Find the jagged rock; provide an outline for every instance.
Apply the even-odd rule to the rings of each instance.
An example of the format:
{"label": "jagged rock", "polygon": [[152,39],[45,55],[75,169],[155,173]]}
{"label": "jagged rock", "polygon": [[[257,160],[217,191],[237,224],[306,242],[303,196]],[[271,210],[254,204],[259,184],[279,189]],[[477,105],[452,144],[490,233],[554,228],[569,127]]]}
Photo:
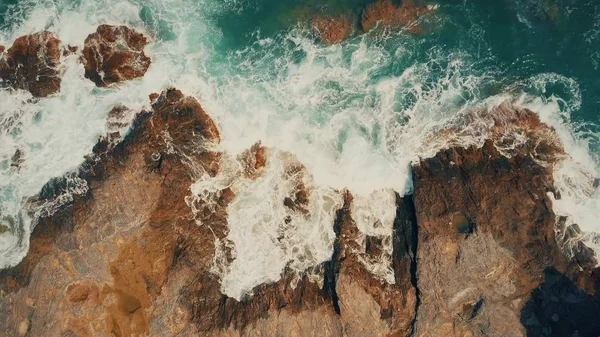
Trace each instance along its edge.
{"label": "jagged rock", "polygon": [[[75,174],[88,183],[89,191],[51,216],[42,218],[32,233],[29,253],[18,266],[0,272],[0,335],[103,336],[312,336],[316,334],[331,336],[438,336],[531,335],[569,333],[579,323],[581,333],[598,334],[595,317],[599,301],[593,292],[600,284],[599,272],[590,263],[582,266],[565,258],[554,238],[554,219],[547,193],[553,191],[552,165],[542,166],[526,144],[507,157],[501,154],[490,140],[481,148],[450,148],[414,166],[414,197],[393,195],[389,202],[396,207],[390,240],[393,248],[389,261],[393,282],[388,282],[367,269],[365,261],[385,254],[386,238],[362,233],[352,209],[358,199],[346,191],[332,227],[336,235],[331,260],[312,267],[300,274],[285,268],[279,281],[257,286],[239,301],[222,293],[220,278],[213,270],[217,243],[228,239],[227,207],[237,196],[228,183],[208,199],[194,199],[189,190],[194,181],[219,177],[228,156],[217,151],[221,136],[216,125],[197,101],[171,88],[151,97],[152,110],[137,113],[127,133],[125,119],[131,112],[120,105],[111,111],[107,128],[120,136],[114,142],[105,136]],[[301,164],[291,160],[282,172],[294,188],[285,203],[286,210],[305,217],[314,194],[304,179],[309,173]],[[272,151],[257,143],[237,158],[242,165],[235,173],[246,183],[268,175]],[[41,191],[39,199],[59,198],[65,186],[64,179],[56,179]],[[573,300],[581,303],[572,314],[566,309]],[[532,136],[542,135],[537,127],[531,127]],[[556,158],[551,149],[542,158]],[[585,307],[591,311],[574,318]],[[230,262],[237,257],[230,255],[223,258]],[[197,215],[193,210],[206,210]]]}
{"label": "jagged rock", "polygon": [[340,211],[334,228],[338,238],[326,281],[330,278],[335,278],[335,292],[331,291],[339,302],[339,311],[347,336],[408,336],[412,331],[412,327],[417,308],[417,291],[411,275],[414,267],[414,258],[417,246],[415,233],[416,227],[415,214],[410,197],[404,198],[397,198],[397,209],[396,220],[394,224],[392,265],[394,273],[394,285],[381,280],[367,270],[361,261],[358,253],[360,249],[357,243],[357,239],[361,234],[356,226],[349,209],[352,198],[348,193],[344,208]]}
{"label": "jagged rock", "polygon": [[258,142],[251,147],[251,148],[240,155],[238,159],[242,164],[243,166],[244,175],[248,178],[255,179],[259,176],[266,165],[267,159],[267,149]]}
{"label": "jagged rock", "polygon": [[21,165],[24,161],[24,152],[19,149],[17,149],[11,158],[11,167],[16,167],[14,168],[19,169]]}
{"label": "jagged rock", "polygon": [[15,88],[26,90],[30,91],[33,96],[38,97],[46,97],[60,91],[61,83],[60,73],[61,43],[52,33],[46,31],[24,36],[15,40],[11,48],[5,51],[3,46],[0,55],[0,82]]}
{"label": "jagged rock", "polygon": [[76,54],[79,50],[79,47],[71,45],[69,45],[65,47],[67,48],[63,48],[63,57],[64,57]]}
{"label": "jagged rock", "polygon": [[[557,244],[555,236],[555,217],[548,194],[554,191],[551,164],[542,166],[528,150],[534,149],[524,144],[510,157],[503,156],[490,140],[481,148],[453,148],[439,152],[435,157],[424,160],[414,167],[414,195],[419,227],[418,272],[418,286],[421,291],[419,312],[417,318],[417,334],[450,336],[525,335],[531,331],[521,324],[521,314],[529,309],[523,307],[535,289],[543,282],[546,269],[553,268],[568,276],[583,288],[592,291],[589,286],[591,270],[581,270],[576,262],[568,260]],[[546,127],[536,123],[518,126],[543,134]],[[465,237],[465,229],[471,225],[477,229]],[[553,158],[555,154],[550,151],[543,154],[548,158]],[[481,301],[481,305],[475,313],[472,308]],[[531,112],[521,111],[518,113],[535,115]],[[525,120],[536,121],[535,117]]]}
{"label": "jagged rock", "polygon": [[431,14],[433,10],[429,7],[416,5],[413,0],[402,0],[400,6],[393,5],[392,0],[379,0],[367,6],[362,15],[361,24],[363,31],[368,32],[379,24],[389,28],[402,28],[412,33],[422,33],[422,29],[418,25],[418,19],[424,16]]}
{"label": "jagged rock", "polygon": [[86,38],[82,52],[82,62],[85,68],[85,77],[93,81],[98,87],[104,87],[114,83],[122,82],[136,78],[143,77],[149,67],[151,62],[150,58],[146,56],[143,49],[148,44],[148,40],[144,35],[133,30],[125,26],[120,26],[100,25],[95,33],[91,34]]}
{"label": "jagged rock", "polygon": [[[162,93],[153,106],[152,112],[140,112],[132,125],[132,130],[120,143],[106,147],[104,151],[99,151],[83,165],[79,175],[88,182],[91,192],[76,199],[71,207],[63,209],[48,218],[41,219],[32,236],[30,251],[20,266],[0,271],[1,288],[6,293],[0,302],[0,314],[7,319],[0,322],[0,330],[10,335],[17,335],[22,317],[33,317],[28,328],[31,335],[61,335],[69,333],[77,335],[139,335],[150,331],[149,321],[152,313],[160,304],[153,302],[166,282],[169,271],[184,260],[175,257],[188,247],[204,241],[197,249],[206,251],[202,258],[193,262],[204,268],[210,260],[213,243],[203,239],[212,236],[209,229],[196,226],[191,219],[190,209],[185,202],[185,195],[199,170],[213,175],[218,168],[218,153],[205,149],[208,143],[219,142],[219,131],[197,102],[176,90],[169,90]],[[146,166],[155,152],[163,156],[160,170],[149,171]],[[38,301],[34,307],[27,304],[26,298],[34,298]],[[99,324],[88,325],[93,321]]]}
{"label": "jagged rock", "polygon": [[350,18],[345,15],[338,16],[336,17],[319,15],[312,19],[312,26],[318,31],[321,41],[327,44],[336,44],[348,38],[352,32],[352,24]]}

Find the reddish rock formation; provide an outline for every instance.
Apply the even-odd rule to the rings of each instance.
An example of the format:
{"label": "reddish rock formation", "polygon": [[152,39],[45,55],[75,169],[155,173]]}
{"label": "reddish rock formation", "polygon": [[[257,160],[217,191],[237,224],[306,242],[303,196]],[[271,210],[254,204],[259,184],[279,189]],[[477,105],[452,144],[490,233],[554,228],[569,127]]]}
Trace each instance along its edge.
{"label": "reddish rock formation", "polygon": [[15,40],[11,48],[5,51],[3,46],[0,55],[0,83],[3,82],[11,87],[30,91],[34,97],[46,97],[60,91],[61,82],[60,73],[60,60],[61,56],[60,41],[50,32],[45,31],[38,33],[24,36]]}
{"label": "reddish rock formation", "polygon": [[402,28],[412,33],[422,33],[422,29],[418,25],[418,19],[431,13],[433,9],[423,6],[419,6],[415,4],[413,0],[403,0],[399,7],[393,4],[391,0],[380,0],[366,7],[362,15],[361,24],[363,30],[367,32],[374,28],[379,23],[385,27],[392,28]]}
{"label": "reddish rock formation", "polygon": [[[548,193],[553,193],[552,166],[541,166],[528,152],[519,152],[510,158],[501,155],[490,140],[481,148],[454,148],[442,151],[432,158],[423,161],[414,168],[415,207],[419,226],[418,273],[418,286],[421,291],[419,312],[417,318],[417,334],[448,336],[525,335],[530,328],[521,322],[524,306],[533,292],[544,280],[546,271],[550,268],[566,275],[585,289],[594,290],[589,285],[593,265],[583,266],[588,269],[583,271],[576,261],[569,261],[557,245],[555,234],[555,219]],[[521,111],[531,115],[532,126],[537,123],[532,112]]]}
{"label": "reddish rock formation", "polygon": [[69,45],[65,48],[63,48],[63,57],[76,54],[79,50],[80,49],[76,46]]}
{"label": "reddish rock formation", "polygon": [[[226,240],[228,204],[236,198],[230,187],[213,194],[210,200],[199,200],[190,195],[190,185],[198,179],[216,177],[225,157],[216,151],[220,138],[219,130],[197,101],[172,89],[152,97],[152,111],[138,112],[128,133],[121,132],[130,110],[120,106],[111,111],[106,125],[112,133],[100,141],[77,175],[89,184],[89,192],[50,217],[42,218],[32,234],[29,253],[18,266],[0,271],[0,319],[0,335],[103,336],[315,336],[410,336],[553,335],[571,335],[576,327],[587,336],[599,333],[595,317],[600,309],[600,301],[592,293],[598,286],[598,270],[592,270],[595,264],[576,264],[583,259],[568,260],[559,249],[554,236],[555,221],[546,192],[553,192],[551,165],[542,166],[524,145],[510,158],[501,155],[490,140],[481,148],[450,148],[414,166],[415,197],[396,197],[396,214],[393,226],[391,266],[394,282],[387,283],[369,272],[361,259],[379,256],[383,250],[383,240],[361,233],[351,211],[355,200],[348,192],[332,226],[336,236],[331,260],[313,267],[301,276],[286,269],[278,282],[260,285],[240,301],[222,294],[220,281],[213,271],[216,241]],[[283,173],[297,185],[286,205],[300,216],[309,211],[311,194],[301,181],[306,169],[293,164]],[[270,151],[257,143],[239,157],[244,178],[257,179],[268,168]],[[518,121],[531,121],[520,126],[531,131],[534,137],[546,128],[524,110]],[[60,193],[61,181],[47,184],[38,199],[51,199]],[[192,208],[208,210],[200,214],[193,213]]]}
{"label": "reddish rock formation", "polygon": [[244,175],[248,178],[255,179],[259,176],[266,165],[267,159],[267,150],[259,141],[248,150],[241,154],[238,158],[238,160],[243,166]]}
{"label": "reddish rock formation", "polygon": [[144,35],[133,30],[125,26],[120,26],[100,25],[95,33],[91,34],[86,38],[82,54],[82,62],[85,68],[85,77],[93,81],[98,86],[103,87],[112,84],[136,78],[143,77],[151,63],[150,58],[146,56],[143,49],[148,43],[147,39]]}
{"label": "reddish rock formation", "polygon": [[336,44],[348,38],[352,32],[352,26],[350,18],[344,15],[335,17],[327,16],[317,16],[312,19],[312,25],[319,33],[321,41],[327,44]]}

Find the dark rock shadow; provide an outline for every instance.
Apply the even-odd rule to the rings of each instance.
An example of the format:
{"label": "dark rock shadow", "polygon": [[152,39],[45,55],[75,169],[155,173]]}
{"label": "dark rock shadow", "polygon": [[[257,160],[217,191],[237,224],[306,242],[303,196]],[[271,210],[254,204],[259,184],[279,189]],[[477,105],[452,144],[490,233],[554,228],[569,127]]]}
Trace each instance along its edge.
{"label": "dark rock shadow", "polygon": [[545,280],[540,286],[532,291],[530,299],[524,306],[521,312],[521,322],[525,328],[528,336],[593,337],[600,336],[600,298],[589,294],[578,288],[569,278],[552,268],[547,268],[545,272]]}

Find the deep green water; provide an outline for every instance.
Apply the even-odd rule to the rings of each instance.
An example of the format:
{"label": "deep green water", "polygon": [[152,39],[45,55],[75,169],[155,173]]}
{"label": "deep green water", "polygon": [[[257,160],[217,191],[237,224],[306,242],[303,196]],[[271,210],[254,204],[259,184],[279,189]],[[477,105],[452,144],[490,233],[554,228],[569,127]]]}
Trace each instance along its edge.
{"label": "deep green water", "polygon": [[[600,123],[600,3],[588,0],[510,0],[488,1],[481,0],[465,1],[440,0],[431,4],[439,4],[439,15],[426,21],[427,33],[412,40],[410,57],[403,57],[393,62],[389,68],[376,75],[382,77],[400,75],[404,69],[412,64],[426,60],[433,53],[465,53],[474,61],[474,73],[495,72],[494,87],[482,88],[493,93],[542,73],[554,73],[574,80],[581,93],[581,105],[571,113],[572,123],[581,131],[587,130],[589,139],[597,148]],[[240,50],[252,44],[258,30],[261,37],[272,37],[297,22],[299,17],[309,17],[312,12],[324,12],[329,14],[350,13],[357,15],[370,1],[292,1],[262,0],[241,10],[235,8],[218,14],[214,19],[222,29],[224,36],[221,47],[225,50]],[[538,88],[530,88],[547,97],[555,95],[569,99],[573,89],[562,83],[545,86],[542,93]],[[395,49],[402,40],[385,43],[389,51]]]}

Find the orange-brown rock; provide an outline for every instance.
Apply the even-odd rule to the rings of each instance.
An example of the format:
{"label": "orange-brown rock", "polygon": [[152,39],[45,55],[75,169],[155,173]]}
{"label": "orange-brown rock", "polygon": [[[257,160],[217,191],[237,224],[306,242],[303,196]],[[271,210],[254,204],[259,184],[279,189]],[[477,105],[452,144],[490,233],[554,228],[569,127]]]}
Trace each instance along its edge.
{"label": "orange-brown rock", "polygon": [[255,179],[259,176],[266,165],[267,161],[267,150],[259,141],[248,150],[244,152],[239,156],[238,160],[243,166],[243,172],[246,177],[251,179]]}
{"label": "orange-brown rock", "polygon": [[[160,296],[171,269],[184,260],[176,258],[189,246],[198,248],[206,251],[196,263],[205,269],[210,260],[214,244],[203,240],[211,235],[210,229],[197,226],[185,201],[190,185],[201,171],[214,174],[218,168],[219,155],[210,149],[209,145],[219,141],[219,132],[216,126],[196,101],[175,90],[166,90],[155,103],[151,112],[140,112],[133,123],[131,132],[117,145],[101,140],[94,149],[94,155],[83,164],[79,175],[88,182],[90,193],[76,199],[70,208],[64,208],[50,217],[41,219],[32,236],[30,251],[20,266],[0,271],[0,284],[4,295],[0,301],[0,314],[7,319],[0,322],[0,334],[17,335],[21,321],[29,316],[28,333],[34,335],[61,335],[65,334],[135,336],[150,332],[149,323],[160,303],[153,301]],[[53,193],[45,191],[40,197],[54,197]]]}
{"label": "orange-brown rock", "polygon": [[[561,250],[555,237],[556,220],[548,194],[554,191],[551,165],[542,165],[527,151],[532,149],[525,146],[509,158],[502,155],[491,141],[486,141],[483,148],[453,148],[439,152],[435,157],[424,160],[414,167],[414,199],[419,230],[418,269],[417,273],[420,296],[416,330],[418,335],[469,336],[504,335],[541,335],[546,326],[541,323],[549,314],[529,307],[548,307],[543,303],[562,291],[578,301],[596,303],[592,308],[598,308],[597,302],[580,290],[574,291],[580,286],[585,289],[595,266],[595,261],[592,257],[589,264],[581,265],[575,260],[569,260]],[[568,280],[548,293],[545,298],[535,300],[530,298],[541,284],[548,281],[548,270],[553,270]],[[573,320],[581,323],[579,330],[597,334],[600,326],[586,323],[574,313],[554,317],[558,325],[568,326]],[[518,112],[532,116],[519,118],[530,122],[518,126],[544,134],[545,125],[541,125],[532,112],[525,110]],[[563,328],[561,333],[548,335],[572,335],[576,329]],[[594,255],[588,249],[588,259]]]}
{"label": "orange-brown rock", "polygon": [[553,128],[541,122],[538,115],[530,110],[513,106],[506,102],[489,109],[479,110],[463,114],[451,125],[440,131],[436,136],[442,135],[447,144],[452,147],[464,144],[466,138],[473,138],[473,128],[477,127],[477,133],[484,136],[493,141],[496,148],[503,154],[510,157],[519,154],[532,156],[537,160],[551,164],[556,162],[564,156],[564,150],[558,136]]}
{"label": "orange-brown rock", "polygon": [[23,36],[15,40],[13,44],[8,50],[4,51],[4,46],[0,52],[0,83],[19,89],[28,90],[34,97],[46,97],[60,91],[61,83],[60,72],[60,60],[61,56],[60,41],[50,32],[45,31],[39,33]]}
{"label": "orange-brown rock", "polygon": [[335,16],[337,17],[320,15],[313,18],[311,22],[314,28],[318,31],[321,41],[327,44],[334,44],[339,43],[349,37],[352,32],[352,23],[349,17],[345,15]]}
{"label": "orange-brown rock", "polygon": [[85,77],[93,81],[98,86],[103,87],[111,84],[133,79],[143,77],[151,63],[150,58],[145,55],[144,49],[148,42],[147,38],[142,34],[131,29],[125,26],[120,26],[100,25],[95,33],[91,34],[86,38],[82,52],[82,62],[85,68]]}
{"label": "orange-brown rock", "polygon": [[397,6],[390,0],[380,0],[367,6],[362,15],[361,22],[362,29],[366,32],[368,32],[379,24],[388,28],[402,28],[412,33],[422,33],[418,20],[427,15],[431,14],[432,10],[429,7],[416,5],[413,0],[402,0],[401,5]]}
{"label": "orange-brown rock", "polygon": [[326,264],[325,289],[330,292],[344,325],[346,335],[351,336],[375,335],[380,336],[407,336],[412,333],[417,306],[417,290],[413,275],[416,261],[415,256],[417,246],[415,214],[410,197],[397,198],[397,212],[394,226],[392,266],[394,274],[394,283],[390,284],[377,278],[366,269],[359,256],[365,253],[369,256],[372,252],[363,252],[357,240],[361,235],[352,217],[350,207],[353,197],[347,192],[344,207],[338,213],[334,229],[337,236],[332,261]]}
{"label": "orange-brown rock", "polygon": [[[19,265],[0,272],[0,336],[315,336],[439,336],[532,335],[571,336],[577,328],[583,336],[600,334],[598,289],[600,277],[589,251],[582,250],[576,260],[567,259],[557,244],[554,232],[555,220],[547,193],[553,193],[552,160],[544,167],[525,145],[509,157],[502,155],[490,140],[481,148],[452,147],[414,166],[414,196],[396,197],[396,211],[391,238],[393,250],[390,262],[394,282],[383,281],[366,269],[363,259],[377,257],[383,250],[382,239],[362,234],[351,210],[355,199],[348,192],[332,226],[336,235],[331,260],[311,268],[301,275],[286,269],[278,282],[259,285],[239,301],[222,293],[219,275],[214,272],[216,241],[228,239],[227,206],[237,197],[229,186],[203,200],[191,195],[190,186],[200,179],[216,178],[227,156],[218,152],[219,129],[197,101],[172,88],[152,97],[152,110],[137,113],[128,132],[122,132],[130,110],[119,105],[110,112],[107,127],[110,134],[99,141],[76,175],[90,186],[88,192],[51,216],[40,219],[32,234],[29,253]],[[301,164],[293,163],[283,174],[296,185],[287,206],[300,216],[310,211],[310,186],[301,179],[310,173]],[[267,172],[271,151],[257,143],[238,158],[246,167],[239,173],[252,180]],[[546,128],[524,110],[518,120],[533,138],[544,134]],[[38,202],[61,196],[61,179],[49,183],[40,193]],[[501,129],[513,131],[508,121]],[[554,158],[552,147],[544,158]],[[208,210],[198,215],[193,209]]]}
{"label": "orange-brown rock", "polygon": [[69,45],[65,48],[63,48],[63,56],[65,57],[67,56],[76,54],[79,50],[79,49],[77,46]]}

